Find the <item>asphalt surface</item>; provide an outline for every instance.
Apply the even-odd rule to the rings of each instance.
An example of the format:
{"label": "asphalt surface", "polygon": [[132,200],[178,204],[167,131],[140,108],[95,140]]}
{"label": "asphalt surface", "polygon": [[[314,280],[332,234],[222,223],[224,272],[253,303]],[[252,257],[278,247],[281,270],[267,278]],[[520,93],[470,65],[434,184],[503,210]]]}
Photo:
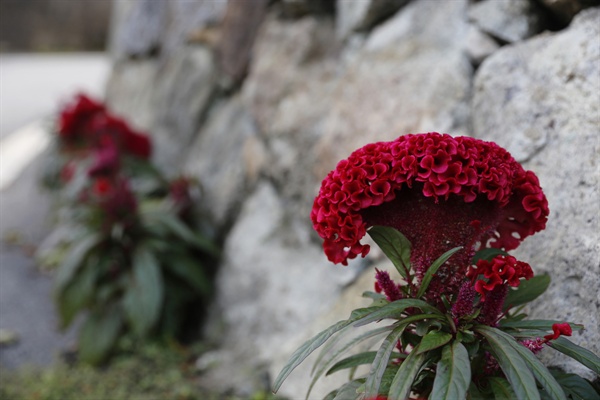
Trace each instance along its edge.
{"label": "asphalt surface", "polygon": [[[0,56],[0,366],[10,368],[26,365],[46,365],[52,362],[59,353],[72,347],[75,343],[75,331],[58,332],[56,312],[52,300],[52,275],[40,271],[33,258],[34,250],[52,229],[51,200],[38,184],[44,168],[49,133],[47,129],[50,118],[78,90],[100,97],[109,71],[109,61],[104,54],[46,54],[42,55],[14,54]],[[7,345],[1,336],[8,334],[17,341]]]}

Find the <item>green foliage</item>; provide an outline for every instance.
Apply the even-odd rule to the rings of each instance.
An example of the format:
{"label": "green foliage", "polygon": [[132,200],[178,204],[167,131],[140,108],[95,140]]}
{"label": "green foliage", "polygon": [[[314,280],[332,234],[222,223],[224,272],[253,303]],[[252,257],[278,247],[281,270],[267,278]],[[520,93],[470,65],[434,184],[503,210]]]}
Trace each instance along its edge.
{"label": "green foliage", "polygon": [[[383,294],[366,292],[362,295],[373,300],[370,307],[356,310],[349,319],[338,322],[308,341],[294,353],[275,381],[273,388],[276,392],[287,376],[317,348],[326,343],[313,368],[313,377],[307,396],[315,383],[326,370],[328,375],[345,370],[351,370],[349,382],[328,395],[325,399],[343,399],[360,400],[384,396],[390,399],[403,399],[413,395],[435,399],[549,399],[556,400],[597,398],[596,390],[590,382],[576,375],[559,373],[548,369],[522,341],[531,339],[534,346],[545,344],[571,357],[596,372],[600,370],[600,357],[561,337],[554,339],[549,335],[561,321],[547,320],[525,320],[525,314],[513,313],[507,306],[497,327],[482,324],[479,318],[483,303],[478,296],[473,299],[471,313],[455,315],[452,310],[457,298],[445,299],[442,306],[433,306],[426,301],[428,284],[435,273],[459,248],[455,248],[440,256],[426,272],[417,291],[404,288],[405,298],[389,302]],[[413,281],[416,273],[410,269],[410,246],[402,235],[387,228],[375,227],[369,231],[406,280],[406,285]],[[521,282],[517,290],[511,291],[505,304],[522,305],[538,297],[548,287],[549,279],[546,275]],[[479,252],[474,259],[491,258],[497,255],[506,255],[502,250],[491,249],[486,252]],[[353,337],[354,327],[369,327],[371,323],[377,325]],[[355,379],[354,374],[364,366],[370,366],[367,372],[362,372]],[[569,324],[573,331],[583,329],[581,325]],[[367,343],[358,351],[354,350],[359,343]],[[415,293],[416,297],[408,297],[409,293]]]}
{"label": "green foliage", "polygon": [[[54,294],[62,328],[69,327],[79,315],[83,318],[79,338],[80,355],[83,360],[97,365],[108,359],[118,338],[129,335],[138,340],[161,337],[181,338],[189,309],[196,307],[194,319],[199,318],[211,295],[212,281],[219,252],[210,236],[199,229],[193,205],[193,194],[198,189],[192,180],[182,177],[170,181],[150,162],[151,142],[149,136],[132,131],[123,120],[112,115],[104,105],[79,95],[76,103],[64,109],[61,120],[78,122],[61,124],[56,136],[52,166],[46,180],[55,196],[59,223],[68,228],[56,250],[50,253],[57,267]],[[105,128],[92,122],[98,117],[108,124]]]}
{"label": "green foliage", "polygon": [[114,358],[109,368],[98,369],[86,364],[68,365],[64,363],[57,363],[48,368],[28,368],[15,371],[0,369],[0,400],[11,400],[33,399],[40,400],[164,400],[168,399],[179,400],[276,400],[276,397],[266,392],[258,392],[246,397],[241,397],[219,393],[198,386],[195,382],[193,367],[189,362],[197,357],[192,351],[178,347],[167,347],[155,344],[151,344],[141,347],[137,346],[129,350],[124,350]]}

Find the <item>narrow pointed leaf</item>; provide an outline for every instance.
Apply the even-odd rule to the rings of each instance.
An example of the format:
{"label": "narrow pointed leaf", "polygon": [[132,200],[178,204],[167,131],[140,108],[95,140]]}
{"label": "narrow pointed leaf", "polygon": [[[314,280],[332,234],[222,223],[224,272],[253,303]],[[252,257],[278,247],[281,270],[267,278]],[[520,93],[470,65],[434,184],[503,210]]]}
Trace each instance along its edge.
{"label": "narrow pointed leaf", "polygon": [[273,387],[273,393],[277,392],[289,374],[305,359],[315,350],[336,333],[360,319],[380,308],[376,307],[374,308],[368,308],[358,309],[353,311],[350,318],[346,320],[340,321],[326,329],[307,341],[294,352],[275,380]]}
{"label": "narrow pointed leaf", "polygon": [[[350,356],[341,360],[336,363],[326,372],[326,376],[330,375],[336,372],[346,369],[356,367],[361,365],[370,364],[374,361],[378,351],[367,351]],[[406,358],[406,354],[395,352],[391,352],[390,359]]]}
{"label": "narrow pointed leaf", "polygon": [[474,329],[487,339],[487,341],[493,354],[498,362],[502,370],[511,384],[516,396],[520,400],[540,400],[540,395],[537,389],[533,375],[525,362],[517,351],[513,349],[510,345],[506,344],[504,339],[495,332],[499,329],[479,325]]}
{"label": "narrow pointed leaf", "polygon": [[441,359],[438,363],[431,396],[432,399],[448,400],[461,399],[465,398],[471,379],[471,372],[469,356],[465,347],[460,342],[456,341],[451,344],[446,345],[443,349]]}
{"label": "narrow pointed leaf", "polygon": [[600,400],[600,395],[587,380],[575,374],[564,373],[551,370],[551,372],[557,381],[561,386],[565,392],[565,394],[573,400]]}
{"label": "narrow pointed leaf", "polygon": [[387,318],[398,318],[402,312],[408,308],[415,307],[426,313],[431,313],[430,318],[437,319],[445,319],[439,310],[422,300],[408,298],[395,301],[379,308],[374,312],[357,321],[356,322],[355,326],[360,326],[365,325],[371,322],[381,320]]}
{"label": "narrow pointed leaf", "polygon": [[[522,320],[520,321],[500,322],[500,326],[503,328],[528,329],[550,331],[552,331],[552,325],[559,323],[564,323],[564,321],[552,320]],[[583,329],[583,325],[570,323],[569,324],[574,332]]]}
{"label": "narrow pointed leaf", "polygon": [[566,400],[564,392],[558,383],[547,368],[542,364],[540,360],[535,357],[532,352],[522,345],[516,342],[513,337],[508,334],[497,329],[495,329],[494,334],[498,336],[496,340],[503,340],[505,344],[513,348],[523,359],[534,376],[544,389],[549,398],[556,400]]}
{"label": "narrow pointed leaf", "polygon": [[377,396],[379,389],[382,377],[388,365],[391,354],[397,343],[398,339],[405,329],[408,324],[404,323],[400,323],[384,340],[377,353],[373,362],[365,384],[365,397],[369,398]]}
{"label": "narrow pointed leaf", "polygon": [[425,360],[425,354],[418,354],[415,350],[419,347],[417,346],[402,363],[392,382],[388,395],[388,398],[393,399],[407,399],[412,389],[412,385],[420,370]]}
{"label": "narrow pointed leaf", "polygon": [[503,308],[505,310],[509,308],[525,304],[534,300],[544,293],[548,287],[551,280],[549,275],[537,275],[527,280],[522,280],[517,288],[510,288],[506,297]]}
{"label": "narrow pointed leaf", "polygon": [[[319,378],[333,363],[339,356],[360,343],[366,340],[376,337],[393,329],[393,326],[385,326],[364,333],[356,337],[332,353],[326,361],[321,362],[332,347],[328,347],[334,340],[330,340],[324,347],[322,352],[316,361],[311,374],[314,374],[305,398],[308,399],[313,388]],[[340,332],[336,337],[342,336],[343,332]],[[347,326],[344,330],[350,328],[355,329],[351,326]],[[315,368],[320,364],[319,369]],[[330,370],[328,374],[332,373]]]}
{"label": "narrow pointed leaf", "polygon": [[442,346],[449,342],[452,338],[452,334],[446,332],[436,331],[431,331],[424,336],[419,346],[419,352],[422,353]]}
{"label": "narrow pointed leaf", "polygon": [[410,281],[410,271],[411,265],[410,263],[411,247],[410,241],[400,232],[394,228],[382,226],[373,226],[368,231],[368,233],[371,237],[382,250],[386,256],[390,259],[400,274],[406,281]]}
{"label": "narrow pointed leaf", "polygon": [[432,263],[430,267],[427,270],[424,276],[420,286],[417,294],[417,298],[422,297],[428,287],[430,282],[434,275],[440,267],[442,265],[455,253],[463,247],[456,247],[446,252]]}
{"label": "narrow pointed leaf", "polygon": [[364,379],[358,379],[349,382],[343,385],[337,392],[333,400],[353,400],[357,399],[362,396],[358,392],[358,390],[363,383],[364,383]]}
{"label": "narrow pointed leaf", "polygon": [[556,350],[574,359],[589,368],[597,374],[600,374],[600,357],[588,350],[575,344],[563,337],[560,337],[555,340],[548,341],[548,346],[549,345]]}

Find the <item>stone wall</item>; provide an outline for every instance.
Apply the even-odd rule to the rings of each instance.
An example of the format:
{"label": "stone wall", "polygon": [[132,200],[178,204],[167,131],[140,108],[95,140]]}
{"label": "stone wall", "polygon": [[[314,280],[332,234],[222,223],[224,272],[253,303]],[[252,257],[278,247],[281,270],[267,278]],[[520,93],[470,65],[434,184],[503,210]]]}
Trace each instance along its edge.
{"label": "stone wall", "polygon": [[[552,209],[547,230],[526,240],[517,252],[519,258],[530,262],[536,272],[549,272],[554,279],[550,289],[531,309],[532,315],[581,322],[587,329],[572,339],[600,354],[600,225],[599,180],[600,100],[600,9],[596,0],[452,0],[382,0],[344,1],[296,0],[231,2],[199,1],[120,1],[116,2],[112,46],[115,66],[108,89],[110,106],[153,134],[157,142],[156,161],[173,173],[183,171],[197,178],[205,188],[201,203],[209,212],[210,223],[224,243],[224,255],[217,281],[217,294],[205,334],[219,348],[198,360],[204,382],[224,391],[231,387],[243,394],[268,385],[296,346],[361,303],[360,293],[371,286],[376,252],[345,267],[328,264],[308,216],[321,179],[340,160],[365,143],[393,139],[404,133],[436,131],[497,141],[539,177]],[[284,385],[281,394],[296,398],[305,394],[308,368],[299,368]],[[584,367],[553,358],[550,363],[587,375]],[[327,391],[327,380],[314,389],[315,399]]]}

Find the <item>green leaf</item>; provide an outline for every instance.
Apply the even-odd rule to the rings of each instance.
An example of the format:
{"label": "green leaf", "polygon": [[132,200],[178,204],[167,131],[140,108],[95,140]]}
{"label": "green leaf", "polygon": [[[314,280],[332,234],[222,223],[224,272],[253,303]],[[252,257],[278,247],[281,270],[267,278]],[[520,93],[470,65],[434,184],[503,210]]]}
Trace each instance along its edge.
{"label": "green leaf", "polygon": [[374,307],[372,308],[365,308],[354,310],[349,319],[340,321],[326,329],[307,341],[294,352],[275,380],[273,387],[273,392],[276,393],[279,389],[289,374],[305,359],[315,350],[319,347],[333,335],[347,326],[379,309],[379,307]]}
{"label": "green leaf", "polygon": [[393,399],[407,399],[412,389],[412,385],[420,370],[425,360],[425,354],[417,354],[418,347],[414,349],[402,363],[392,382],[388,395],[388,398]]}
{"label": "green leaf", "polygon": [[69,325],[77,314],[80,311],[87,305],[93,296],[95,283],[98,275],[99,267],[99,263],[87,262],[81,269],[64,289],[56,292],[56,299],[61,322],[60,324],[63,329]]}
{"label": "green leaf", "polygon": [[469,356],[464,346],[460,342],[456,341],[451,344],[447,345],[443,348],[441,360],[438,362],[436,375],[434,380],[432,392],[430,398],[435,399],[444,399],[448,400],[461,399],[465,398],[471,379],[471,373]]}
{"label": "green leaf", "polygon": [[[326,376],[345,369],[351,368],[362,365],[372,363],[375,359],[377,351],[366,351],[345,358],[341,360],[336,363],[326,372]],[[391,352],[390,359],[406,358],[406,354],[396,352]]]}
{"label": "green leaf", "polygon": [[379,393],[379,389],[382,377],[388,365],[390,357],[398,341],[398,339],[404,331],[408,324],[403,321],[398,324],[398,325],[384,340],[376,354],[375,358],[373,362],[365,384],[365,397],[368,398],[375,397]]}
{"label": "green leaf", "polygon": [[434,275],[437,271],[453,254],[462,249],[463,248],[459,246],[452,249],[446,252],[432,263],[431,265],[427,270],[424,276],[420,286],[417,294],[417,298],[422,297],[430,283],[430,282]]}
{"label": "green leaf", "polygon": [[515,392],[512,389],[510,383],[506,379],[498,377],[491,377],[487,379],[490,384],[493,393],[496,400],[513,400],[516,396]]}
{"label": "green leaf", "polygon": [[123,300],[124,308],[128,319],[135,333],[142,337],[148,334],[159,318],[163,302],[164,290],[163,281],[159,265],[155,255],[151,252],[143,245],[139,245],[134,252],[132,262],[133,263],[132,280]]}
{"label": "green leaf", "polygon": [[79,355],[82,361],[92,364],[97,364],[103,361],[108,355],[117,339],[122,326],[122,313],[114,306],[102,312],[92,312],[85,321],[81,329],[79,339]]}
{"label": "green leaf", "polygon": [[442,346],[449,342],[452,338],[452,334],[446,332],[436,331],[431,331],[424,336],[419,346],[419,352],[422,353]]}
{"label": "green leaf", "polygon": [[372,226],[367,232],[384,253],[392,262],[405,281],[409,282],[412,280],[410,276],[411,262],[410,264],[411,246],[410,241],[400,232],[394,228],[382,226]]}
{"label": "green leaf", "polygon": [[537,275],[527,280],[522,280],[518,287],[509,289],[508,293],[505,299],[503,309],[506,310],[510,307],[513,307],[525,304],[536,299],[545,292],[549,285],[551,280],[549,275]]}
{"label": "green leaf", "polygon": [[600,374],[600,357],[599,357],[590,351],[573,343],[564,337],[560,337],[556,339],[549,341],[548,345],[558,351],[574,359],[589,368],[597,374]]}
{"label": "green leaf", "polygon": [[198,292],[204,294],[208,294],[211,292],[212,288],[210,280],[206,275],[202,264],[197,260],[193,260],[190,255],[172,252],[166,253],[166,255],[164,264],[167,268],[186,282]]}
{"label": "green leaf", "polygon": [[498,329],[480,325],[474,329],[484,336],[490,346],[490,350],[497,360],[501,368],[511,385],[518,399],[528,400],[531,399],[535,400],[540,399],[540,395],[537,389],[533,375],[518,352],[504,340],[501,336],[497,334]]}
{"label": "green leaf", "polygon": [[[338,334],[335,339],[330,340],[324,347],[321,353],[316,360],[311,373],[314,375],[306,395],[307,400],[309,397],[312,389],[319,378],[332,363],[342,354],[343,354],[351,348],[364,341],[378,336],[393,329],[393,326],[390,325],[371,330],[356,337],[336,350],[326,361],[321,363],[321,361],[331,348],[333,343],[335,343],[336,339],[343,335],[345,329],[355,329],[351,326],[346,327],[343,331]],[[321,364],[319,368],[315,371],[318,364]]]}
{"label": "green leaf", "polygon": [[358,392],[358,390],[363,383],[364,383],[364,379],[359,379],[348,382],[339,388],[333,400],[355,400],[362,396]]}
{"label": "green leaf", "polygon": [[513,337],[508,334],[497,329],[492,328],[497,336],[497,340],[503,340],[507,345],[512,347],[521,357],[525,362],[534,376],[544,389],[550,398],[556,400],[566,400],[565,394],[548,369],[535,357],[531,351],[515,341]]}
{"label": "green leaf", "polygon": [[[501,328],[528,329],[550,331],[552,331],[552,325],[559,323],[564,323],[564,321],[552,320],[529,320],[513,321],[505,322],[501,320],[500,325]],[[578,331],[584,328],[583,326],[578,324],[569,323],[573,331]]]}
{"label": "green leaf", "polygon": [[565,392],[565,394],[574,400],[600,400],[600,395],[587,380],[575,374],[564,373],[551,369],[550,371]]}
{"label": "green leaf", "polygon": [[102,236],[95,234],[89,234],[85,236],[75,244],[66,257],[64,263],[59,266],[55,282],[56,291],[61,291],[71,281],[75,274],[81,267],[84,263],[90,251],[102,240]]}
{"label": "green leaf", "polygon": [[381,320],[387,318],[399,318],[402,312],[409,308],[413,307],[421,309],[423,312],[430,313],[429,318],[436,319],[445,320],[445,318],[438,309],[422,300],[407,298],[394,301],[382,307],[379,307],[373,312],[356,321],[355,326],[360,326],[365,325],[371,322]]}
{"label": "green leaf", "polygon": [[158,222],[169,229],[172,233],[188,243],[193,245],[211,255],[218,256],[220,253],[219,249],[209,240],[194,232],[174,215],[169,213],[163,213],[158,215],[153,216]]}
{"label": "green leaf", "polygon": [[490,261],[495,257],[499,255],[509,256],[508,255],[510,254],[505,251],[500,249],[494,248],[485,248],[476,252],[473,258],[472,259],[472,264],[475,265],[479,260],[483,260]]}

